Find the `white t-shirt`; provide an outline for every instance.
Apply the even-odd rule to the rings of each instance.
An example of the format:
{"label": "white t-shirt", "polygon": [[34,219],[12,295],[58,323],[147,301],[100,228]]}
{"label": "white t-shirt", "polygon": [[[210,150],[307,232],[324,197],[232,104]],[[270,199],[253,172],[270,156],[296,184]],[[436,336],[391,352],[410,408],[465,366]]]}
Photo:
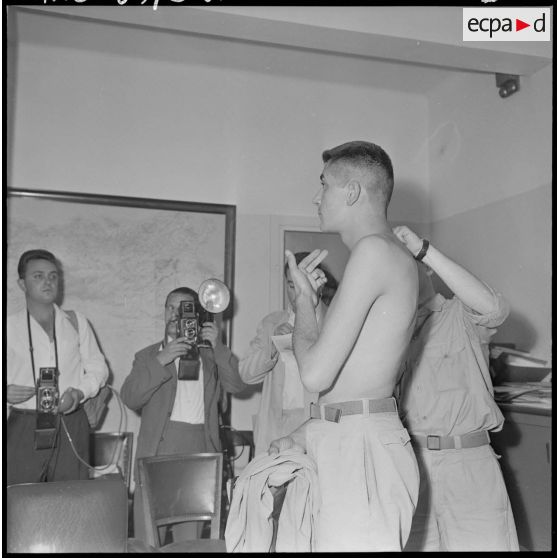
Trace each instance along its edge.
{"label": "white t-shirt", "polygon": [[[186,422],[192,424],[204,424],[204,396],[203,373],[203,364],[200,358],[200,368],[198,380],[177,380],[177,386],[175,399],[170,419],[171,421]],[[176,371],[178,376],[179,358],[174,361]]]}

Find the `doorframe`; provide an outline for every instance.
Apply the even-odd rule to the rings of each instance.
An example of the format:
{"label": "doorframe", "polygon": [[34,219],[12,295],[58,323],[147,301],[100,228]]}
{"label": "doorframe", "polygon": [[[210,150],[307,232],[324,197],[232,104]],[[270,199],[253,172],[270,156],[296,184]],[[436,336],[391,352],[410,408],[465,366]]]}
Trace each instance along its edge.
{"label": "doorframe", "polygon": [[285,249],[285,232],[289,231],[296,232],[320,232],[319,219],[317,216],[292,216],[280,215],[271,217],[270,230],[270,259],[271,265],[269,299],[269,307],[277,309],[283,308],[284,302],[283,298],[284,294],[283,283],[283,268],[285,261],[284,253]]}

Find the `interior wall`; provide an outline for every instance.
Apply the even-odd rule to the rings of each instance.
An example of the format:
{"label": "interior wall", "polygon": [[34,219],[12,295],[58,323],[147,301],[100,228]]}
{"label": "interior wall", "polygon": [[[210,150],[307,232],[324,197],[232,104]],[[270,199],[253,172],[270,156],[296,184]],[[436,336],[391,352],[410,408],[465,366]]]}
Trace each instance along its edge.
{"label": "interior wall", "polygon": [[514,342],[518,349],[531,352],[533,356],[551,361],[552,353],[552,256],[550,249],[552,242],[552,188],[550,183],[536,189],[432,223],[432,237],[438,247],[502,293],[510,303],[511,309],[510,314],[494,336],[493,341]]}
{"label": "interior wall", "polygon": [[[392,156],[398,185],[391,207],[392,218],[428,221],[428,162],[423,150],[428,124],[427,102],[424,95],[371,87],[367,80],[377,67],[375,62],[312,52],[303,52],[127,27],[25,13],[17,20],[19,36],[15,96],[11,102],[12,134],[9,161],[8,185],[13,188],[80,192],[237,205],[235,294],[236,311],[233,324],[233,350],[240,355],[245,351],[259,321],[270,310],[271,218],[275,215],[316,216],[311,200],[319,186],[322,150],[352,139],[367,139],[381,144]],[[251,429],[251,416],[255,411],[256,400],[249,391],[233,401],[233,426]],[[101,430],[114,430],[118,427],[119,411],[113,406]],[[115,371],[114,388],[119,389],[128,370]],[[123,346],[131,365],[134,353],[142,347]],[[129,413],[130,428],[137,433],[138,418]]]}
{"label": "interior wall", "polygon": [[493,75],[454,76],[433,90],[429,96],[430,130],[429,140],[432,211],[432,241],[450,256],[505,295],[511,305],[511,314],[495,336],[496,340],[511,342],[541,358],[550,360],[552,356],[551,320],[552,298],[552,109],[552,67],[548,66],[531,76],[520,78],[520,91],[505,99],[499,97]]}
{"label": "interior wall", "polygon": [[[344,6],[341,11],[335,6],[286,6],[224,6],[208,5],[197,9],[279,21],[296,23],[370,34],[377,34],[387,37],[397,37],[457,46],[462,49],[486,48],[484,42],[462,43],[462,8],[458,6],[395,5],[363,6]],[[497,51],[550,57],[552,50],[549,43],[532,41],[504,41],[490,43],[490,50]]]}
{"label": "interior wall", "polygon": [[[233,204],[237,209],[233,350],[240,355],[245,351],[260,319],[272,310],[270,288],[276,285],[273,218],[278,215],[316,217],[311,200],[319,185],[321,150],[351,139],[367,139],[379,143],[392,155],[397,182],[388,217],[394,222],[412,222],[444,250],[508,296],[514,312],[497,336],[547,359],[550,355],[551,259],[551,113],[552,72],[550,66],[521,81],[521,91],[507,99],[499,98],[493,75],[451,73],[426,96],[409,88],[388,89],[378,76],[388,68],[383,62],[212,39],[202,37],[25,13],[18,18],[18,55],[9,78],[9,114],[8,183],[9,187]],[[233,399],[232,418],[234,427],[248,429],[259,401],[253,389]],[[119,412],[112,407],[102,430],[116,430]],[[128,371],[124,369],[115,380],[117,390]],[[138,418],[130,416],[131,429],[137,433]],[[140,347],[124,347],[130,359]],[[393,65],[390,70],[399,74],[406,68]]]}

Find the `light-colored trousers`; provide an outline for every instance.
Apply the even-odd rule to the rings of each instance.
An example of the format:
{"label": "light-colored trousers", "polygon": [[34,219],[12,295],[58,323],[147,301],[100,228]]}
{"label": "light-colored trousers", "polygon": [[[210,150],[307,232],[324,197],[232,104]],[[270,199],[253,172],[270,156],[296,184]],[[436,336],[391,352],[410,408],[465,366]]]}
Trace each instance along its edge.
{"label": "light-colored trousers", "polygon": [[431,450],[415,447],[421,478],[418,507],[413,520],[412,530],[405,551],[515,551],[519,550],[515,524],[504,480],[497,457],[490,445],[475,448],[439,450]]}
{"label": "light-colored trousers", "polygon": [[411,528],[412,519],[418,497],[419,481],[419,472],[408,432],[403,426],[396,412],[371,414],[367,417],[360,415],[341,416],[339,424],[315,418],[310,421],[306,432],[307,452],[317,465],[318,481],[322,500],[317,521],[316,540],[316,550],[328,552],[359,551],[400,551],[404,546]]}

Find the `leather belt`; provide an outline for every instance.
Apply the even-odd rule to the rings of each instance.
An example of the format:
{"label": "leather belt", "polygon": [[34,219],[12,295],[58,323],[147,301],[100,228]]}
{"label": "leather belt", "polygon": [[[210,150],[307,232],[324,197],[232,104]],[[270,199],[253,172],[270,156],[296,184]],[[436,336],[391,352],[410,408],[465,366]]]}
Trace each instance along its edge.
{"label": "leather belt", "polygon": [[28,409],[23,409],[15,407],[12,407],[10,411],[10,415],[12,413],[19,414],[23,414],[36,415],[37,411],[36,410]]}
{"label": "leather belt", "polygon": [[342,415],[352,415],[361,414],[366,415],[370,413],[397,412],[397,407],[394,397],[380,399],[369,399],[359,400],[330,404],[310,404],[310,418],[316,418],[338,423]]}
{"label": "leather belt", "polygon": [[488,431],[483,430],[459,436],[444,436],[420,434],[411,434],[411,440],[413,445],[431,450],[459,449],[466,448],[474,448],[490,444],[490,437]]}

